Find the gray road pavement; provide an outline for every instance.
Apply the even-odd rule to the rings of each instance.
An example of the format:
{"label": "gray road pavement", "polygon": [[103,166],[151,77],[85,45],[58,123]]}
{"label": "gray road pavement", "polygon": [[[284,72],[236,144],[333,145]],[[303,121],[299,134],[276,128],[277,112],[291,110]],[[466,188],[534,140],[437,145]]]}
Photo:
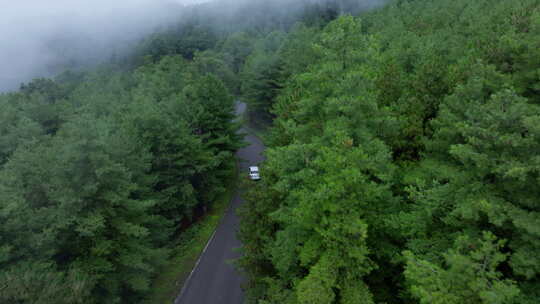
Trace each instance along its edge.
{"label": "gray road pavement", "polygon": [[[236,236],[239,225],[239,220],[235,211],[243,202],[238,189],[230,205],[230,207],[219,225],[214,235],[208,244],[192,274],[185,284],[183,291],[173,303],[178,304],[241,304],[243,300],[243,294],[241,288],[242,278],[230,262],[239,257],[239,252],[235,250],[241,245]],[[247,166],[259,163],[264,159],[262,154],[264,147],[260,139],[248,133],[245,139],[250,145],[237,151],[237,156],[240,166],[240,174],[247,175]],[[237,114],[241,115],[245,109],[245,104],[237,103]]]}

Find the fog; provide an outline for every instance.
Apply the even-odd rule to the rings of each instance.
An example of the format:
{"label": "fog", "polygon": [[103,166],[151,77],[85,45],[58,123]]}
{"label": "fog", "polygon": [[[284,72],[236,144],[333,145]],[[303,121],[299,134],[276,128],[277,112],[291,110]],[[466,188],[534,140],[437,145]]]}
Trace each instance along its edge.
{"label": "fog", "polygon": [[[219,4],[208,8],[208,13],[203,18],[218,20],[220,15],[233,15],[232,24],[239,15],[232,13],[239,8],[248,11],[242,11],[242,19],[259,17],[255,15],[249,16],[249,9],[259,5],[277,7],[272,13],[288,12],[292,9],[301,7],[302,3],[319,2],[326,0],[269,0],[265,1],[235,0],[59,0],[22,0],[16,1],[0,0],[0,92],[17,89],[21,83],[29,81],[33,78],[52,76],[68,68],[77,68],[105,60],[113,54],[123,53],[146,35],[179,20],[184,7],[189,5],[207,2],[219,2]],[[386,0],[357,0],[367,8],[382,3]]]}
{"label": "fog", "polygon": [[18,88],[20,83],[39,76],[49,76],[67,67],[79,66],[101,60],[115,52],[122,51],[126,46],[159,27],[171,22],[177,17],[183,5],[199,1],[177,0],[48,0],[22,0],[16,1],[0,0],[1,5],[0,16],[0,91]]}

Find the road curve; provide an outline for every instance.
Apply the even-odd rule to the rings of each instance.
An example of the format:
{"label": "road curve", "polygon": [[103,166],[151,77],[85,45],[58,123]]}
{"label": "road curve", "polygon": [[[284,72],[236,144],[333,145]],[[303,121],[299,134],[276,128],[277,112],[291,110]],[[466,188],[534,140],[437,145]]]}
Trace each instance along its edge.
{"label": "road curve", "polygon": [[[213,236],[208,243],[192,273],[186,282],[182,291],[173,304],[241,304],[243,300],[243,293],[241,289],[242,277],[230,262],[239,257],[240,253],[236,249],[242,245],[236,236],[239,225],[239,219],[235,211],[243,202],[238,189],[227,211]],[[237,153],[237,158],[239,162],[240,174],[247,175],[247,167],[252,164],[256,164],[264,160],[262,154],[264,146],[260,139],[251,134],[246,134],[245,139],[249,146],[240,149]],[[246,108],[246,104],[238,102],[236,106],[236,112],[238,116],[242,115]],[[240,132],[247,133],[243,128]]]}

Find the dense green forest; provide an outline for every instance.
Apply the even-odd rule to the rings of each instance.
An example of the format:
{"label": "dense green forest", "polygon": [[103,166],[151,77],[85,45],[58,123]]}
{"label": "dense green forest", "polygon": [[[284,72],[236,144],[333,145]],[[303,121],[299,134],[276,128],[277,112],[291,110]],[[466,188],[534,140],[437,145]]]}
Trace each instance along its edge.
{"label": "dense green forest", "polygon": [[244,65],[242,88],[248,101],[273,122],[268,139],[267,160],[262,169],[263,180],[251,191],[243,210],[241,235],[245,255],[240,263],[250,277],[246,289],[249,303],[267,304],[394,303],[524,303],[540,303],[540,2],[536,0],[477,0],[404,0],[392,2],[383,8],[356,16],[342,16],[323,27],[300,23],[286,33],[274,32],[260,38]]}
{"label": "dense green forest", "polygon": [[205,210],[222,191],[225,180],[234,166],[233,153],[240,145],[237,123],[232,122],[234,115],[233,97],[217,74],[227,66],[222,62],[203,55],[188,60],[177,54],[156,59],[144,58],[146,62],[130,69],[123,65],[108,64],[88,72],[67,72],[54,79],[37,79],[21,86],[20,91],[0,96],[0,260],[0,303],[135,303],[144,297],[156,272],[168,257],[170,241]]}
{"label": "dense green forest", "polygon": [[[263,6],[264,1],[246,2],[223,14],[222,9],[232,3],[225,1],[186,8],[178,22],[145,38],[126,54],[115,54],[100,66],[79,70],[68,70],[51,79],[36,79],[22,85],[18,91],[0,94],[0,303],[147,303],[153,281],[171,256],[175,242],[189,226],[205,213],[227,185],[235,168],[233,153],[242,145],[238,122],[234,122],[234,96],[241,94],[241,79],[246,61],[261,37],[275,30],[286,31],[300,18],[323,24],[337,16],[337,5],[302,4],[293,10],[283,11],[283,2]],[[241,18],[249,11],[254,18]]]}
{"label": "dense green forest", "polygon": [[37,79],[22,85],[18,91],[0,95],[0,303],[139,303],[145,300],[160,269],[171,256],[171,242],[200,217],[221,193],[234,165],[233,154],[242,144],[234,118],[234,97],[247,101],[251,119],[266,128],[267,160],[261,168],[263,179],[249,188],[241,214],[242,257],[237,264],[246,273],[246,302],[259,304],[408,303],[473,304],[540,303],[540,0],[403,0],[375,1],[338,0],[318,1],[220,1],[187,8],[179,22],[145,38],[129,54],[115,55],[102,65],[82,71],[67,71],[52,79]]}

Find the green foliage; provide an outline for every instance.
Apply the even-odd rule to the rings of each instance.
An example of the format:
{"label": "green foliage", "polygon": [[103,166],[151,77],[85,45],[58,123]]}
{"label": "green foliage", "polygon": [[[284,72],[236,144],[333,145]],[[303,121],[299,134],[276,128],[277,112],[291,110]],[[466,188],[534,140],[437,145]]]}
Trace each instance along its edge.
{"label": "green foliage", "polygon": [[405,271],[405,275],[412,285],[411,290],[413,294],[420,299],[420,303],[443,303],[447,304],[458,303],[515,303],[519,290],[513,281],[507,280],[501,280],[502,274],[496,270],[498,265],[506,260],[507,256],[500,252],[505,242],[499,241],[490,233],[484,233],[483,239],[479,242],[475,242],[465,236],[456,239],[456,249],[452,249],[444,255],[448,269],[444,269],[427,261],[418,261],[411,252],[404,252],[407,259],[407,267]]}
{"label": "green foliage", "polygon": [[247,33],[243,32],[237,32],[228,36],[222,44],[220,51],[223,55],[227,63],[231,68],[234,73],[239,73],[246,59],[250,54],[253,50],[253,47],[251,39]]}
{"label": "green foliage", "polygon": [[[508,1],[395,1],[383,8],[358,17],[342,16],[323,27],[298,25],[282,39],[277,51],[265,49],[260,41],[245,65],[244,93],[260,111],[268,111],[274,115],[266,161],[262,169],[265,179],[248,194],[248,201],[243,209],[240,235],[245,245],[241,266],[247,271],[249,279],[247,294],[249,303],[533,303],[540,299],[538,273],[539,190],[540,112],[537,90],[538,78],[539,4],[536,0]],[[279,83],[279,87],[271,88],[268,83]]]}
{"label": "green foliage", "polygon": [[180,234],[176,239],[172,240],[171,252],[170,257],[166,264],[159,269],[159,273],[151,286],[151,290],[148,295],[142,303],[154,304],[159,303],[163,304],[173,302],[191,273],[207,243],[218,226],[229,207],[231,200],[236,193],[238,180],[236,162],[232,159],[228,164],[229,178],[224,181],[226,184],[226,191],[221,194],[215,201],[204,216]]}
{"label": "green foliage", "polygon": [[257,41],[253,51],[247,59],[241,74],[242,83],[241,88],[243,98],[249,103],[251,111],[261,113],[259,116],[270,120],[270,109],[282,86],[282,63],[278,52],[284,40],[284,33],[278,32],[272,32]]}
{"label": "green foliage", "polygon": [[15,268],[4,269],[0,275],[0,300],[4,303],[27,303],[46,304],[51,303],[68,304],[89,303],[87,301],[91,287],[89,280],[80,273],[73,271],[66,273],[60,272],[54,269],[50,264],[37,263],[20,264]]}
{"label": "green foliage", "polygon": [[191,66],[195,69],[195,74],[205,75],[206,74],[212,74],[216,76],[223,81],[226,86],[230,92],[236,92],[238,87],[238,81],[231,68],[227,64],[222,53],[216,52],[218,51],[209,50],[208,51],[200,52],[196,53]]}
{"label": "green foliage", "polygon": [[0,114],[0,166],[4,164],[19,145],[23,145],[26,142],[30,142],[34,140],[38,140],[43,137],[44,131],[40,125],[35,121],[24,115],[20,109],[19,111],[11,101],[16,99],[11,96],[7,96],[3,99],[0,99],[0,106],[3,110]]}
{"label": "green foliage", "polygon": [[153,62],[159,61],[163,56],[172,55],[180,55],[186,59],[192,60],[197,52],[208,50],[214,48],[217,41],[217,37],[214,29],[193,19],[189,19],[183,22],[180,22],[175,26],[163,31],[152,34],[145,38],[144,41],[137,46],[133,60],[138,64],[143,57],[149,58]]}
{"label": "green foliage", "polygon": [[178,56],[164,56],[156,62],[143,65],[132,71],[120,71],[113,66],[104,66],[83,75],[64,74],[56,81],[39,79],[22,86],[20,92],[0,96],[0,102],[3,106],[0,135],[0,266],[5,271],[0,276],[0,301],[12,303],[133,303],[142,300],[149,290],[154,277],[169,255],[168,242],[193,220],[194,215],[204,212],[217,196],[224,191],[223,182],[229,175],[229,163],[234,152],[241,144],[234,121],[234,102],[222,81],[212,73],[225,65],[221,63],[203,65],[201,60],[193,62]]}
{"label": "green foliage", "polygon": [[[247,0],[239,10],[226,10],[229,1],[196,6],[180,24],[147,37],[124,63],[115,62],[84,73],[65,72],[54,80],[38,79],[22,86],[20,91],[0,96],[0,268],[0,301],[18,303],[135,303],[145,298],[151,282],[170,254],[167,243],[203,212],[223,191],[229,161],[240,144],[232,94],[242,95],[258,118],[272,121],[262,179],[247,192],[240,230],[244,255],[237,263],[247,272],[247,303],[270,304],[331,303],[540,303],[540,204],[540,37],[540,6],[537,0],[490,0],[466,1],[398,0],[358,17],[346,15],[367,8],[357,1],[296,2],[289,3]],[[203,19],[205,9],[216,18]]]}
{"label": "green foliage", "polygon": [[83,117],[67,124],[48,144],[19,149],[6,165],[2,173],[2,201],[9,203],[3,207],[3,234],[7,235],[8,243],[15,248],[11,254],[11,260],[52,260],[61,265],[72,265],[78,270],[88,274],[109,292],[109,297],[114,297],[124,284],[136,291],[145,289],[152,266],[163,258],[163,252],[151,246],[149,229],[161,227],[160,221],[147,211],[154,203],[148,200],[135,200],[131,197],[134,190],[147,185],[136,183],[136,178],[146,170],[149,156],[134,145],[135,141],[118,132],[114,132],[110,125],[104,121]]}

